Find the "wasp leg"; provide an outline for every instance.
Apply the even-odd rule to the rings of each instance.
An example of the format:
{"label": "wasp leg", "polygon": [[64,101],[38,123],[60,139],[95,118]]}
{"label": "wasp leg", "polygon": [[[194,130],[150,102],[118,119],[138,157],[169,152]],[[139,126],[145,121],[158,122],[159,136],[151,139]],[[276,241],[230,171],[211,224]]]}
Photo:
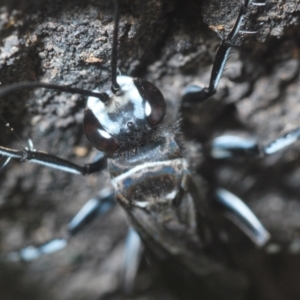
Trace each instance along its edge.
{"label": "wasp leg", "polygon": [[242,200],[235,195],[228,191],[224,189],[218,188],[215,192],[217,203],[221,206],[228,218],[234,222],[245,234],[249,236],[254,243],[258,246],[262,246],[266,244],[270,237],[269,233],[250,209]]}
{"label": "wasp leg", "polygon": [[51,240],[41,245],[37,246],[29,246],[18,251],[10,252],[4,258],[10,261],[31,261],[36,259],[40,257],[45,254],[50,254],[62,249],[66,247],[72,237],[93,220],[103,215],[113,208],[115,204],[114,194],[109,189],[104,189],[94,198],[90,199],[80,210],[74,217],[68,225],[68,231],[69,235],[68,238],[60,238]]}
{"label": "wasp leg", "polygon": [[264,155],[270,155],[279,151],[285,148],[298,141],[300,137],[300,128],[297,128],[279,137],[273,141],[271,142],[266,146],[262,148],[262,151]]}
{"label": "wasp leg", "polygon": [[140,237],[136,231],[131,227],[129,227],[127,235],[125,248],[123,262],[123,266],[121,282],[122,282],[123,290],[126,294],[130,294],[133,290],[134,286],[134,281],[136,277],[143,253],[144,248]]}
{"label": "wasp leg", "polygon": [[291,145],[296,142],[300,139],[300,127],[295,129],[277,138],[265,146],[261,146],[253,139],[249,139],[236,136],[232,135],[226,135],[220,136],[214,139],[208,147],[208,151],[210,156],[216,159],[223,159],[244,157],[259,156],[265,156],[273,154]]}
{"label": "wasp leg", "polygon": [[82,228],[95,219],[102,216],[113,208],[116,202],[115,203],[114,193],[110,189],[106,189],[101,190],[99,194],[94,198],[90,199],[80,210],[73,218],[67,226],[70,236],[72,236],[79,232]]}
{"label": "wasp leg", "polygon": [[207,150],[209,155],[210,156],[215,159],[224,159],[237,158],[244,157],[259,156],[261,152],[256,140],[248,138],[243,138],[238,136],[230,135],[223,135],[214,139],[209,145]]}
{"label": "wasp leg", "polygon": [[[200,102],[207,99],[213,95],[216,91],[220,80],[222,75],[231,50],[236,41],[238,34],[242,32],[240,28],[246,13],[249,6],[254,5],[258,5],[251,0],[245,0],[243,4],[240,9],[237,19],[233,27],[228,35],[224,38],[221,36],[222,41],[217,51],[214,62],[208,87],[199,87],[194,85],[186,88],[184,92],[183,99],[183,103],[193,103]],[[260,3],[258,4],[264,5],[264,3]]]}
{"label": "wasp leg", "polygon": [[14,262],[20,261],[24,261],[28,262],[37,259],[43,255],[44,254],[50,254],[58,251],[64,248],[68,243],[69,242],[65,239],[53,239],[39,246],[29,246],[18,251],[14,251],[9,253],[6,255],[4,255],[4,259]]}
{"label": "wasp leg", "polygon": [[0,171],[10,162],[11,158],[12,157],[7,157],[0,167]]}
{"label": "wasp leg", "polygon": [[19,159],[22,161],[28,161],[44,165],[53,168],[72,173],[77,174],[85,175],[100,171],[106,168],[106,157],[104,156],[100,157],[96,162],[82,166],[77,165],[69,161],[53,155],[44,152],[27,150],[27,149],[22,150],[18,150],[7,148],[0,146],[0,155],[12,158]]}

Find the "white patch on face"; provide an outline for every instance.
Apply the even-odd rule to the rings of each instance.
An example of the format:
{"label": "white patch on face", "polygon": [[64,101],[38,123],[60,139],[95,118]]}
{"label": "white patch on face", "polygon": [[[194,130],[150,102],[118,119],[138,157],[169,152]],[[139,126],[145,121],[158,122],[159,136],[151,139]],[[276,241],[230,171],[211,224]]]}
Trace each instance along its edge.
{"label": "white patch on face", "polygon": [[[111,121],[107,113],[107,108],[106,108],[104,103],[99,99],[91,96],[92,97],[88,97],[87,104],[87,108],[91,110],[96,117],[105,129],[108,130],[109,128],[110,133],[114,134],[118,134],[120,130],[120,125],[116,122]],[[105,138],[111,138],[111,137],[108,132],[103,131],[101,131],[105,133],[103,135],[100,131],[99,133]],[[93,91],[96,92],[100,92],[97,89]]]}
{"label": "white patch on face", "polygon": [[117,76],[117,81],[120,86],[121,89],[124,93],[124,103],[126,103],[130,101],[132,102],[134,106],[134,110],[133,114],[135,118],[139,119],[143,119],[145,114],[143,106],[143,100],[140,94],[133,81],[133,78],[126,76]]}
{"label": "white patch on face", "polygon": [[98,130],[99,134],[106,139],[110,139],[112,136],[110,134],[103,130],[99,129]]}
{"label": "white patch on face", "polygon": [[[96,117],[98,118],[98,116],[104,114],[106,110],[104,103],[98,98],[90,96],[87,101],[87,108],[91,110]],[[95,89],[97,90],[93,90],[93,92],[99,92],[99,90]]]}
{"label": "white patch on face", "polygon": [[176,197],[177,191],[175,190],[171,192],[165,196],[167,200],[172,200]]}
{"label": "white patch on face", "polygon": [[[136,87],[132,78],[128,76],[117,76],[117,81],[120,86],[122,92],[120,96],[114,95],[110,89],[106,91],[111,101],[109,105],[105,105],[101,100],[95,97],[89,97],[87,101],[87,108],[91,110],[95,116],[99,121],[103,127],[106,133],[98,132],[105,138],[112,138],[107,136],[110,135],[115,136],[119,134],[122,127],[127,125],[128,121],[133,122],[138,119],[143,119],[151,113],[151,108],[149,104],[145,107],[143,102],[144,102],[137,88]],[[119,111],[120,115],[117,120],[112,121],[108,114],[114,113]],[[129,102],[133,104],[133,110],[129,111],[121,108],[126,106]],[[95,92],[99,92],[98,90],[94,90]]]}
{"label": "white patch on face", "polygon": [[142,208],[146,208],[148,206],[148,202],[144,201],[136,201],[134,202],[134,206],[136,206]]}
{"label": "white patch on face", "polygon": [[150,115],[152,110],[150,105],[148,101],[146,101],[145,106],[145,112],[146,116],[149,116]]}
{"label": "white patch on face", "polygon": [[[102,110],[101,109],[104,105],[100,100],[100,99],[96,97],[90,96],[89,98],[88,96],[87,104],[87,108],[88,108],[94,112],[95,114],[98,110]],[[100,92],[97,90],[93,90],[93,92]]]}
{"label": "white patch on face", "polygon": [[123,92],[127,92],[132,89],[133,79],[131,77],[122,75],[118,75],[120,76],[117,76],[117,82],[120,86],[120,87]]}

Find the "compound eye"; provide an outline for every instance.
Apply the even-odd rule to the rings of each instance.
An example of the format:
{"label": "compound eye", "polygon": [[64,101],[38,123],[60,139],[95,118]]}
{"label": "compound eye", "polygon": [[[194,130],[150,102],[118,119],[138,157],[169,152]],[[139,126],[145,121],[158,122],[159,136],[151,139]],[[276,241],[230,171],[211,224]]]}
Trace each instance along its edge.
{"label": "compound eye", "polygon": [[158,88],[151,83],[147,81],[140,79],[134,79],[134,83],[141,96],[145,102],[145,113],[147,117],[147,119],[150,124],[150,125],[155,126],[161,123],[162,122],[165,115],[166,108],[166,104],[164,98],[164,97]]}
{"label": "compound eye", "polygon": [[108,153],[112,153],[116,151],[119,147],[120,146],[118,140],[105,131],[98,120],[90,109],[86,109],[85,112],[83,123],[84,131],[88,139],[92,145],[92,146],[101,151]]}

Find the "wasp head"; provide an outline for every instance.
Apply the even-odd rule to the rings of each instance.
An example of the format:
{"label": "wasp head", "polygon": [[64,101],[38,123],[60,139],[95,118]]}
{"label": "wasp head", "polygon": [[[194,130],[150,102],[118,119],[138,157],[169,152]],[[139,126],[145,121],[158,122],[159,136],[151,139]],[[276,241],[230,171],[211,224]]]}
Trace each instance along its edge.
{"label": "wasp head", "polygon": [[107,90],[105,99],[101,99],[94,97],[89,97],[87,103],[83,124],[85,133],[90,142],[95,148],[108,154],[113,154],[117,152],[123,152],[135,149],[147,143],[155,133],[157,129],[162,122],[165,114],[166,104],[163,96],[159,89],[149,82],[141,79],[137,79],[126,76],[117,76],[117,81],[120,87],[117,93]]}

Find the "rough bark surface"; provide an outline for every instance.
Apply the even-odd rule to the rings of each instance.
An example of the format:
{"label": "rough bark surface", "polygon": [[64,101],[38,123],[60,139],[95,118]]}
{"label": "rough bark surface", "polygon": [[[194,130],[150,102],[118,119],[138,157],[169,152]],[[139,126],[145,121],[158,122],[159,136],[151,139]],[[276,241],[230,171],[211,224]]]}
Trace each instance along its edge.
{"label": "rough bark surface", "polygon": [[[203,172],[210,182],[226,188],[240,196],[254,211],[272,235],[272,240],[266,249],[258,250],[241,234],[234,249],[241,259],[240,267],[245,269],[256,291],[246,299],[299,299],[300,295],[300,159],[299,143],[271,157],[218,163],[202,161],[197,151],[215,135],[236,132],[255,137],[262,145],[292,129],[300,126],[300,80],[299,73],[300,27],[300,2],[289,0],[268,0],[265,7],[250,7],[243,29],[258,32],[240,36],[216,95],[205,103],[182,109],[180,113],[183,119],[183,132],[186,139],[186,155],[194,172]],[[87,89],[102,88],[106,85],[110,74],[109,66],[113,25],[112,20],[113,7],[111,1],[83,1],[0,0],[0,80],[2,85],[25,81],[39,81],[70,84]],[[166,122],[171,123],[178,119],[182,90],[189,84],[208,83],[212,63],[220,39],[211,28],[216,28],[225,36],[232,27],[242,1],[176,0],[123,0],[122,5],[119,44],[119,66],[122,73],[142,77],[156,84],[164,94],[168,105]],[[118,292],[119,267],[121,263],[127,220],[121,208],[117,208],[73,239],[66,249],[28,264],[0,267],[0,293],[2,299],[107,299],[178,299],[167,288],[155,280],[147,270],[140,276],[137,291],[133,296],[126,297]],[[52,238],[65,235],[65,225],[87,200],[109,183],[108,174],[98,174],[85,177],[71,175],[31,164],[12,161],[0,173],[0,244],[2,254],[32,244],[40,244]],[[28,138],[32,138],[36,149],[55,154],[81,164],[91,161],[94,153],[83,134],[81,123],[85,98],[79,96],[40,89],[33,92],[23,91],[0,100],[0,114],[6,121],[0,121],[0,145],[19,149],[26,146]],[[9,123],[19,138],[18,139],[4,123]]]}

